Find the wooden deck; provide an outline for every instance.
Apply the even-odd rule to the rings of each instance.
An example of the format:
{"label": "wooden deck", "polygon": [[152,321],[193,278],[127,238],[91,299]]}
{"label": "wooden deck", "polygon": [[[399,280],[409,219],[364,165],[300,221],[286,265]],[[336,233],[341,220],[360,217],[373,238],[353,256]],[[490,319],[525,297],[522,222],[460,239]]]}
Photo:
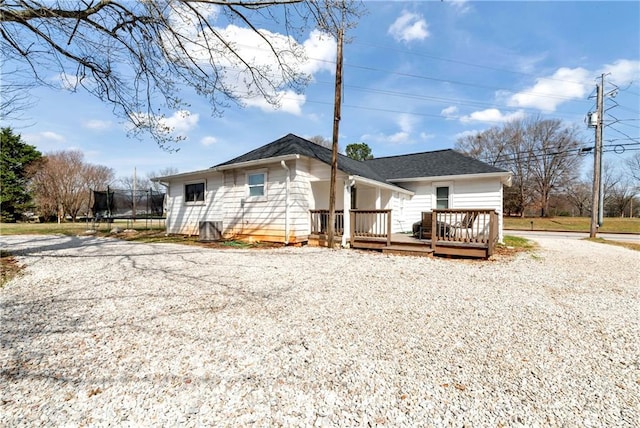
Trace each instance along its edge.
{"label": "wooden deck", "polygon": [[[488,258],[493,254],[498,232],[497,214],[493,210],[474,209],[476,210],[437,210],[423,214],[422,223],[424,227],[419,233],[420,239],[410,234],[388,233],[391,228],[391,210],[350,210],[350,233],[349,240],[351,248],[358,249],[376,250],[388,254],[420,256],[442,256]],[[309,237],[308,245],[327,246],[326,223],[327,210],[312,211],[312,232]],[[336,218],[336,241],[340,241],[344,232],[344,215],[342,210]]]}

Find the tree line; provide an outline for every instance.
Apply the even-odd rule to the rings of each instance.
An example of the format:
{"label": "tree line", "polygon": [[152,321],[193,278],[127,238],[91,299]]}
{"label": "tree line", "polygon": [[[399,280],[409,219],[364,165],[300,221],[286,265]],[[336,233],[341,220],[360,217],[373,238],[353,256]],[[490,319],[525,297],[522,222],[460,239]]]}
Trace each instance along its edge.
{"label": "tree line", "polygon": [[[538,117],[530,117],[516,120],[459,138],[455,145],[456,149],[470,156],[512,173],[512,186],[504,188],[504,212],[508,215],[538,215],[543,217],[554,215],[570,215],[585,216],[591,212],[592,176],[582,177],[581,172],[586,155],[593,151],[580,136],[579,130],[556,119],[542,119]],[[640,211],[640,201],[634,201],[640,188],[640,153],[626,161],[626,171],[614,170],[612,163],[606,164],[602,177],[604,184],[604,211],[606,216],[633,216]]]}
{"label": "tree line", "polygon": [[133,191],[135,179],[137,188],[159,190],[159,185],[151,180],[154,176],[169,175],[177,172],[176,168],[167,168],[157,173],[150,173],[141,178],[127,177],[116,178],[114,170],[106,166],[92,164],[85,161],[83,153],[77,150],[57,151],[44,155],[33,146],[25,143],[20,135],[14,134],[11,128],[1,128],[0,163],[0,218],[2,222],[14,222],[37,217],[42,221],[62,221],[68,218],[74,222],[81,216],[89,216],[92,199],[92,190],[105,190],[110,186]]}

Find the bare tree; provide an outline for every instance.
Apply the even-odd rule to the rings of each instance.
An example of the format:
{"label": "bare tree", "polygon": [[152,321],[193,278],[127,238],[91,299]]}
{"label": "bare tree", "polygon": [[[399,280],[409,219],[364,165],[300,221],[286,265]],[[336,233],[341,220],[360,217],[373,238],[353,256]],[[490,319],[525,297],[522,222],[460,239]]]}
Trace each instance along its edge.
{"label": "bare tree", "polygon": [[568,201],[577,211],[579,217],[585,216],[590,212],[591,206],[592,183],[586,180],[577,180],[567,185],[564,191],[564,195]]}
{"label": "bare tree", "polygon": [[29,90],[34,86],[28,82],[16,83],[8,86],[5,82],[13,77],[19,82],[23,73],[19,70],[15,69],[11,69],[3,55],[0,58],[0,67],[2,79],[2,95],[0,98],[0,117],[4,120],[19,120],[24,119],[24,112],[32,106],[32,100],[29,94]]}
{"label": "bare tree", "polygon": [[630,206],[632,201],[635,196],[635,191],[628,181],[623,179],[619,181],[614,185],[609,188],[605,198],[604,208],[608,216],[613,217],[624,217],[630,210]]}
{"label": "bare tree", "polygon": [[164,192],[165,188],[158,182],[152,180],[157,177],[167,176],[171,175],[178,174],[179,170],[174,167],[166,167],[161,169],[157,172],[153,171],[149,172],[146,177],[151,184],[151,189],[156,192]]}
{"label": "bare tree", "polygon": [[540,206],[540,217],[548,216],[549,206],[549,200],[551,192],[561,190],[569,186],[572,181],[578,178],[581,159],[577,154],[581,144],[575,128],[566,127],[560,120],[531,120],[527,124],[525,135],[531,140],[526,145],[532,149],[532,154],[537,158],[532,164],[532,174],[536,192],[539,196]]}
{"label": "bare tree", "polygon": [[494,127],[479,133],[463,137],[456,142],[457,149],[471,156],[495,166],[511,171],[513,175],[513,186],[505,191],[505,211],[523,215],[526,208],[538,207],[541,216],[547,215],[551,193],[563,189],[576,179],[581,161],[577,154],[577,150],[581,143],[576,130],[565,125],[559,120],[535,117],[512,121],[501,127]]}
{"label": "bare tree", "polygon": [[88,212],[92,189],[104,188],[113,179],[114,174],[112,169],[102,166],[84,163],[84,156],[81,151],[60,151],[46,155],[44,160],[35,172],[31,181],[31,188],[33,192],[35,201],[40,213],[46,216],[55,213],[60,223],[68,214],[74,222],[80,212]]}
{"label": "bare tree", "polygon": [[317,135],[310,138],[309,137],[309,141],[326,148],[328,149],[332,149],[332,141],[326,138],[321,135]]}
{"label": "bare tree", "polygon": [[[187,1],[165,0],[109,0],[74,2],[58,0],[5,0],[0,2],[0,44],[4,57],[14,68],[29,71],[29,79],[4,80],[3,87],[27,84],[52,85],[51,74],[57,74],[59,84],[71,91],[82,89],[113,106],[114,113],[131,123],[133,134],[148,131],[163,148],[183,138],[174,134],[166,119],[167,115],[176,113],[187,114],[187,105],[182,98],[182,88],[187,85],[209,101],[214,114],[220,114],[229,104],[259,98],[277,106],[285,90],[301,91],[310,78],[302,66],[306,58],[303,46],[294,37],[313,28],[319,28],[333,35],[337,17],[357,16],[357,3],[343,0],[252,0],[232,2],[225,0],[193,0]],[[257,28],[257,22],[266,22],[281,30],[280,34]]]}
{"label": "bare tree", "polygon": [[626,160],[626,164],[628,172],[632,178],[636,181],[636,185],[640,188],[640,152],[636,152],[634,155]]}

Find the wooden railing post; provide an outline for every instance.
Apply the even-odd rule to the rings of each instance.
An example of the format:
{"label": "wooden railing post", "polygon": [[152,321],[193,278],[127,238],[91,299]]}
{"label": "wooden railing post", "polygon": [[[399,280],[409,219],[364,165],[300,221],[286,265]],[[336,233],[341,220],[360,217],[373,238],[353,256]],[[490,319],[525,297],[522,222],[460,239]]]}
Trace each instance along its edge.
{"label": "wooden railing post", "polygon": [[356,223],[355,218],[356,220],[356,214],[354,210],[350,210],[350,246],[352,247],[354,246],[355,238]]}
{"label": "wooden railing post", "polygon": [[438,236],[439,230],[438,232],[437,225],[437,218],[438,214],[437,210],[433,210],[433,214],[431,220],[432,223],[431,228],[431,247],[435,252],[436,247],[436,243]]}
{"label": "wooden railing post", "polygon": [[391,210],[387,210],[386,212],[387,220],[386,232],[387,236],[387,246],[391,246],[391,236],[392,218],[392,214]]}
{"label": "wooden railing post", "polygon": [[489,233],[488,256],[490,256],[493,254],[498,236],[498,219],[496,210],[490,213],[490,220],[489,225],[490,229]]}

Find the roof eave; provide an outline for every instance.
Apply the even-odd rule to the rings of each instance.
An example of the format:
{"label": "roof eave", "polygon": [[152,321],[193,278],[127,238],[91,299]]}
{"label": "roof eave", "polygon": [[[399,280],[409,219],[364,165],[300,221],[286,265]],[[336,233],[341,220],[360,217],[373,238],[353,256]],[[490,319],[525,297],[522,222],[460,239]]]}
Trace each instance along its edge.
{"label": "roof eave", "polygon": [[511,181],[512,173],[508,172],[494,172],[490,173],[484,173],[462,174],[435,176],[412,177],[389,179],[388,181],[392,183],[414,182],[425,181],[451,181],[463,179],[467,180],[483,178],[499,178],[504,185],[511,186]]}
{"label": "roof eave", "polygon": [[214,170],[218,171],[222,171],[232,169],[244,168],[248,168],[265,164],[271,163],[275,163],[283,161],[292,160],[296,160],[300,158],[300,154],[288,154],[274,157],[259,159],[248,161],[235,163],[213,167]]}
{"label": "roof eave", "polygon": [[187,172],[178,174],[158,177],[151,178],[150,181],[155,182],[168,182],[172,180],[179,179],[200,178],[209,174],[213,172],[217,172],[215,168],[206,168],[208,169]]}
{"label": "roof eave", "polygon": [[355,180],[356,184],[358,182],[385,189],[406,194],[412,196],[416,193],[411,191],[395,185],[381,182],[356,175],[349,175],[349,180]]}

